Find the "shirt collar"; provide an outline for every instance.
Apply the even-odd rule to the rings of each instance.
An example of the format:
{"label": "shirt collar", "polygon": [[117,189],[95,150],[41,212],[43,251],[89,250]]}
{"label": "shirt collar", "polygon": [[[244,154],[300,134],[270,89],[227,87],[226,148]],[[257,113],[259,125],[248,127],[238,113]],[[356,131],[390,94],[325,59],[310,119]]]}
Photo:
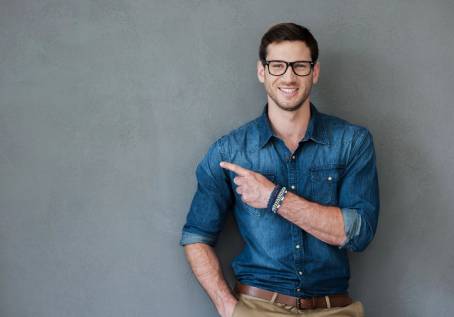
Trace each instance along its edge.
{"label": "shirt collar", "polygon": [[[317,143],[324,144],[329,144],[329,140],[320,113],[312,103],[310,105],[311,111],[311,115],[307,130],[302,142],[306,141],[310,139]],[[264,147],[272,136],[276,137],[273,132],[271,126],[268,116],[268,105],[265,105],[263,112],[258,121],[259,139],[259,144],[260,148]]]}

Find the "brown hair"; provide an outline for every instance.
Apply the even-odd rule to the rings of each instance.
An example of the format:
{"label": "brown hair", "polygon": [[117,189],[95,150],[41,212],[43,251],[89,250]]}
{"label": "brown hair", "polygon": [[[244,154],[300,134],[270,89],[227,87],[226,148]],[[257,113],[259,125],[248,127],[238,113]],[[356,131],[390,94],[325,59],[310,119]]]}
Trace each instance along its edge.
{"label": "brown hair", "polygon": [[318,45],[316,40],[312,34],[307,28],[297,24],[293,23],[281,23],[273,26],[264,34],[261,40],[259,51],[259,57],[263,64],[265,63],[267,54],[267,48],[269,44],[274,43],[278,43],[284,41],[303,41],[308,47],[311,53],[311,58],[314,63],[318,60]]}

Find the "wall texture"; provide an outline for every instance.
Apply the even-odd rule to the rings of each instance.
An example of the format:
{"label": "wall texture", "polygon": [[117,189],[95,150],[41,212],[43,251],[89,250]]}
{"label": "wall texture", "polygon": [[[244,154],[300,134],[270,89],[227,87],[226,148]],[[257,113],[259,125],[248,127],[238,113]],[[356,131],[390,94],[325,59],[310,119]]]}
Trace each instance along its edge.
{"label": "wall texture", "polygon": [[[218,137],[259,114],[266,98],[254,72],[260,35],[273,23],[290,20],[308,26],[318,39],[321,51],[321,79],[313,94],[313,101],[321,110],[369,127],[374,136],[378,160],[382,208],[377,237],[365,252],[351,255],[352,272],[351,293],[366,305],[367,316],[452,316],[454,312],[454,212],[454,151],[452,146],[454,82],[454,1],[414,1],[237,1],[53,0],[0,0],[0,317],[121,316],[215,316],[215,311],[192,275],[177,241],[195,188],[194,167],[211,143]],[[228,263],[242,246],[231,218],[218,247],[229,281],[233,281]]]}

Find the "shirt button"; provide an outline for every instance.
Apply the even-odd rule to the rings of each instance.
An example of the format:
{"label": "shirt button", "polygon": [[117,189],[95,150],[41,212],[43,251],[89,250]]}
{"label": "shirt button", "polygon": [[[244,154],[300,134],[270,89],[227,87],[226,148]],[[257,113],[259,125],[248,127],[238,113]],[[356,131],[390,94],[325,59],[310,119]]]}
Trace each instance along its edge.
{"label": "shirt button", "polygon": [[330,175],[328,178],[328,181],[331,181],[332,179],[332,177]]}
{"label": "shirt button", "polygon": [[303,272],[301,271],[298,272],[299,275],[303,275]]}
{"label": "shirt button", "polygon": [[291,189],[295,189],[295,186],[293,185],[291,185]]}
{"label": "shirt button", "polygon": [[294,160],[295,160],[296,156],[294,154],[291,158]]}
{"label": "shirt button", "polygon": [[297,288],[296,291],[299,292],[302,290],[299,288]]}
{"label": "shirt button", "polygon": [[300,247],[299,243],[297,246],[296,244],[296,248],[299,249]]}

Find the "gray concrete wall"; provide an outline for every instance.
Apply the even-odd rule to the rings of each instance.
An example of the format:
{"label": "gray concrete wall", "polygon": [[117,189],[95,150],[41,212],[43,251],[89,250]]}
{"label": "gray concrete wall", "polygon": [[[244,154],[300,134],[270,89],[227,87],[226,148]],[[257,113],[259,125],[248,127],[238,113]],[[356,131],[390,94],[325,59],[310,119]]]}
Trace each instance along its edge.
{"label": "gray concrete wall", "polygon": [[[454,86],[454,2],[449,1],[172,1],[115,0],[111,1],[0,0],[0,317],[121,316],[212,316],[216,313],[190,272],[178,242],[182,225],[195,188],[194,167],[211,143],[218,137],[259,114],[266,98],[254,72],[259,40],[265,29],[275,22],[292,21],[308,26],[320,42],[321,79],[312,99],[321,110],[369,127],[374,135],[378,160],[382,208],[377,237],[364,253],[352,255],[351,293],[366,305],[367,316],[452,316],[454,312],[454,213],[454,151],[452,147]],[[230,282],[229,260],[240,250],[241,243],[230,219],[218,248]]]}

